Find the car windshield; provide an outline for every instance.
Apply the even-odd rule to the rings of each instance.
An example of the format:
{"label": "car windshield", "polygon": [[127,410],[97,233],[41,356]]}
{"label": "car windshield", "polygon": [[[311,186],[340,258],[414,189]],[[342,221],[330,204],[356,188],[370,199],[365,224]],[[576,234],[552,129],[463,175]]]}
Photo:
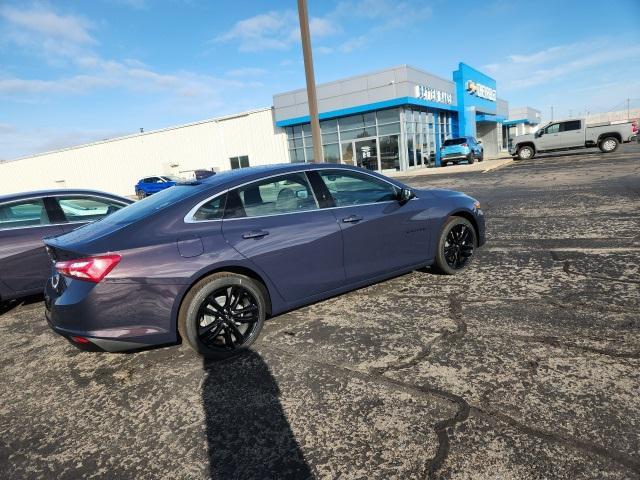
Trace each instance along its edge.
{"label": "car windshield", "polygon": [[452,138],[454,139],[449,139],[445,140],[443,145],[446,147],[447,146],[460,145],[467,142],[467,138]]}

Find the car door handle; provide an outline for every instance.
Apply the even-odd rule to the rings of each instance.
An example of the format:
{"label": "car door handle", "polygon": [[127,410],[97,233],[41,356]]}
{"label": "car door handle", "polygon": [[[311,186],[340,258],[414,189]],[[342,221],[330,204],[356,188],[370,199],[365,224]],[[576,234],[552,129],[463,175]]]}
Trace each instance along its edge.
{"label": "car door handle", "polygon": [[241,235],[245,239],[253,239],[251,238],[257,239],[262,238],[270,233],[267,231],[262,230],[258,230],[256,231],[246,232]]}
{"label": "car door handle", "polygon": [[362,220],[364,218],[363,217],[355,215],[350,215],[350,216],[343,218],[342,221],[344,223],[356,223]]}

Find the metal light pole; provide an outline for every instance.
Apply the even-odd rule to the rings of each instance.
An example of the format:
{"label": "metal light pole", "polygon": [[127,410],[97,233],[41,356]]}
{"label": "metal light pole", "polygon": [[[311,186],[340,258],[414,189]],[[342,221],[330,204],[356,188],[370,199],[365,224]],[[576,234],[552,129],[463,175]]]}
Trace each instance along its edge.
{"label": "metal light pole", "polygon": [[324,161],[322,152],[321,133],[319,121],[315,81],[313,63],[309,25],[307,4],[307,0],[298,0],[298,10],[304,62],[308,101],[309,110],[312,134],[314,157],[314,163],[319,163]]}

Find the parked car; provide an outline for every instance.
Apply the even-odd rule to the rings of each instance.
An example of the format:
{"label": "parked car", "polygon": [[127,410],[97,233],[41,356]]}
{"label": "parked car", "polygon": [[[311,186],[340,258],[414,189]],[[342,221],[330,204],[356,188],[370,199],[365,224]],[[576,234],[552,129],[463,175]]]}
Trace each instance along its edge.
{"label": "parked car", "polygon": [[129,199],[102,192],[83,190],[51,190],[0,196],[0,302],[43,292],[45,282],[50,275],[51,265],[43,243],[44,237],[65,233],[110,214],[131,203]]}
{"label": "parked car", "polygon": [[356,167],[326,164],[293,164],[239,169],[221,173],[197,183],[183,184],[151,196],[84,228],[45,241],[55,266],[45,292],[46,317],[52,329],[81,349],[113,351],[128,350],[185,340],[204,357],[225,358],[250,346],[258,336],[266,317],[426,266],[433,265],[446,274],[454,274],[469,268],[475,249],[485,243],[485,220],[478,201],[459,192],[437,189],[411,189],[396,180]]}
{"label": "parked car", "polygon": [[191,181],[196,181],[203,180],[211,176],[215,175],[216,172],[212,170],[202,169],[198,169],[185,172],[181,172],[185,177],[186,180]]}
{"label": "parked car", "polygon": [[138,198],[141,199],[175,185],[182,180],[178,177],[167,175],[161,176],[153,176],[144,178],[138,181],[134,188]]}
{"label": "parked car", "polygon": [[593,148],[598,147],[603,153],[610,153],[615,151],[620,143],[630,142],[632,137],[638,133],[638,127],[636,122],[609,122],[593,124],[586,124],[585,119],[572,119],[552,122],[541,127],[534,133],[516,136],[510,150],[510,154],[520,159],[531,159],[538,153],[583,148]]}
{"label": "parked car", "polygon": [[450,161],[457,165],[459,161],[466,161],[470,164],[474,163],[476,159],[481,162],[484,158],[482,142],[470,136],[446,139],[441,148],[441,165],[444,166]]}

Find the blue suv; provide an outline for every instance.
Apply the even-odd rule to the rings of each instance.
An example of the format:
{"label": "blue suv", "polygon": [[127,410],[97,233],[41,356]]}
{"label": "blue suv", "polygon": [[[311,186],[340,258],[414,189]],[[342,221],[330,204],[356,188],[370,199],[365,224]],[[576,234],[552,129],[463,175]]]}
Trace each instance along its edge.
{"label": "blue suv", "polygon": [[147,177],[140,180],[138,182],[135,186],[135,191],[138,198],[141,199],[152,194],[173,186],[181,180],[176,177],[164,175],[165,176],[157,176]]}
{"label": "blue suv", "polygon": [[476,159],[481,162],[483,159],[483,147],[481,141],[476,140],[474,137],[467,136],[463,137],[453,138],[445,140],[441,148],[441,165],[446,166],[449,161],[453,162],[455,164],[462,160],[466,160],[468,164],[473,164]]}

